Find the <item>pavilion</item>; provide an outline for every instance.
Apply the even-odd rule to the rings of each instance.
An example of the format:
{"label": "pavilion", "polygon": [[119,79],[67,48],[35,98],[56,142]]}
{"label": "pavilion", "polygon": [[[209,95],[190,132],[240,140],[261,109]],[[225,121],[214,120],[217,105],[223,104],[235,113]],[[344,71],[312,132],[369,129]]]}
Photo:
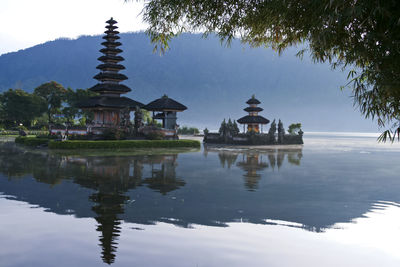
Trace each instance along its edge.
{"label": "pavilion", "polygon": [[[178,126],[176,122],[177,120],[177,112],[181,112],[187,109],[187,107],[171,98],[165,95],[160,98],[155,100],[144,106],[145,110],[152,111],[152,116],[153,120],[162,120],[162,128],[168,130],[176,130]],[[155,112],[159,112],[156,115]]]}
{"label": "pavilion", "polygon": [[268,122],[270,121],[262,116],[258,115],[259,112],[263,111],[263,108],[256,106],[261,103],[260,101],[256,99],[254,95],[253,95],[251,99],[250,99],[246,102],[249,106],[244,109],[244,111],[248,112],[249,114],[237,120],[237,122],[244,125],[244,132],[245,130],[245,125],[247,125],[247,132],[251,132],[260,133],[260,124],[261,126],[261,133],[262,131],[262,125],[270,123]]}

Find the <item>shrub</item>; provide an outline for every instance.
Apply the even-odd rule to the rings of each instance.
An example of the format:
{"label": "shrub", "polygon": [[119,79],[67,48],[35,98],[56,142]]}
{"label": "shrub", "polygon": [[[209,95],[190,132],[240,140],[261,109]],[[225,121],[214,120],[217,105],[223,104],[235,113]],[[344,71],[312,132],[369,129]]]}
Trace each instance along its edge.
{"label": "shrub", "polygon": [[64,142],[56,141],[50,141],[49,146],[50,149],[116,149],[139,148],[172,148],[189,147],[200,148],[200,142],[195,140],[120,140],[118,141],[62,141]]}
{"label": "shrub", "polygon": [[37,133],[36,138],[49,139],[61,139],[61,136],[53,135],[49,135],[48,133],[46,134],[38,134]]}
{"label": "shrub", "polygon": [[179,128],[178,130],[178,134],[185,135],[190,135],[199,134],[200,132],[198,128],[192,127],[182,126],[184,127]]}
{"label": "shrub", "polygon": [[104,140],[118,140],[125,139],[126,135],[122,130],[113,128],[106,128],[101,135],[101,138]]}
{"label": "shrub", "polygon": [[302,126],[301,123],[294,123],[290,125],[289,124],[288,130],[289,134],[298,134],[298,133]]}
{"label": "shrub", "polygon": [[164,132],[158,131],[151,131],[153,132],[149,132],[146,136],[147,139],[152,140],[163,140],[165,136],[163,133]]}
{"label": "shrub", "polygon": [[81,135],[77,134],[73,134],[68,136],[68,140],[88,140],[91,138],[87,135]]}
{"label": "shrub", "polygon": [[5,130],[1,130],[3,131],[0,131],[0,135],[17,135],[20,133],[17,131]]}
{"label": "shrub", "polygon": [[48,138],[27,137],[20,136],[19,136],[15,138],[15,143],[22,144],[28,146],[35,146],[44,145],[48,144],[49,140]]}

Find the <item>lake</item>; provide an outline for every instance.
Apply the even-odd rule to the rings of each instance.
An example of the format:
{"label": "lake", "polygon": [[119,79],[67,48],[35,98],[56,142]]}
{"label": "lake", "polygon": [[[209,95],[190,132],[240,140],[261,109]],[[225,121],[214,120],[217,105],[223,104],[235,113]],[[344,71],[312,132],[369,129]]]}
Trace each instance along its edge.
{"label": "lake", "polygon": [[361,266],[400,266],[400,144],[377,144],[375,136],[366,134],[341,134],[311,133],[304,136],[305,146],[279,147],[271,149],[206,146],[197,151],[190,150],[107,153],[57,153],[44,150],[32,150],[17,146],[10,142],[0,142],[0,266],[98,266],[110,264],[114,266]]}

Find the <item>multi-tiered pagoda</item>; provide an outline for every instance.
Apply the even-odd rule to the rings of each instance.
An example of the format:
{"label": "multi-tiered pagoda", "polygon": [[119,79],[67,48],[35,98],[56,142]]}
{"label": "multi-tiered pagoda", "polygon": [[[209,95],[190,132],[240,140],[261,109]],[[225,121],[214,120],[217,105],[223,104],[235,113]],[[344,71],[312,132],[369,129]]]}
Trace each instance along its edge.
{"label": "multi-tiered pagoda", "polygon": [[85,101],[79,104],[79,108],[90,110],[94,112],[94,119],[92,124],[88,126],[88,131],[97,134],[102,133],[104,129],[111,128],[115,128],[124,129],[128,126],[130,119],[129,113],[138,107],[140,108],[144,106],[143,104],[126,97],[119,96],[132,91],[128,86],[119,83],[128,79],[124,74],[118,72],[126,68],[122,65],[118,63],[125,59],[118,55],[123,51],[118,48],[122,44],[116,40],[120,39],[115,20],[112,18],[105,23],[107,23],[105,34],[102,38],[106,41],[101,44],[105,47],[100,50],[104,55],[97,59],[103,63],[96,67],[101,71],[93,77],[100,82],[88,90],[90,90],[99,94],[98,96],[92,97]]}
{"label": "multi-tiered pagoda", "polygon": [[238,123],[242,124],[247,125],[247,132],[252,132],[259,133],[260,131],[260,125],[268,124],[269,122],[270,121],[262,116],[258,115],[259,112],[263,111],[263,108],[256,106],[261,103],[260,101],[256,99],[254,95],[253,95],[251,99],[249,99],[246,103],[250,106],[243,109],[250,114],[237,120]]}

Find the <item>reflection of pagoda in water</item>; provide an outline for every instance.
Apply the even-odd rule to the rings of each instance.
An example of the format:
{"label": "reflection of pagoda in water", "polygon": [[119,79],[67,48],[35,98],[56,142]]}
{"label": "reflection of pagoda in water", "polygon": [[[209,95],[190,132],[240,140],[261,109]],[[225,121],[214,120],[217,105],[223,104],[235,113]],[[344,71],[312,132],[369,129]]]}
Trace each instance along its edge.
{"label": "reflection of pagoda in water", "polygon": [[95,218],[98,224],[97,231],[101,232],[100,240],[100,244],[102,248],[102,258],[105,263],[110,264],[115,261],[115,255],[117,248],[118,243],[117,242],[120,232],[120,228],[121,220],[118,216],[124,213],[123,205],[129,198],[116,190],[115,191],[109,190],[104,191],[100,190],[98,192],[90,196],[90,200],[97,204],[91,209],[97,214]]}
{"label": "reflection of pagoda in water", "polygon": [[237,166],[247,172],[247,173],[243,175],[245,179],[245,185],[248,190],[253,191],[258,188],[258,183],[261,177],[261,176],[258,172],[263,170],[269,167],[267,163],[263,161],[263,156],[257,153],[255,154],[243,154],[242,157],[242,161],[237,163]]}
{"label": "reflection of pagoda in water", "polygon": [[[262,171],[270,167],[274,170],[276,166],[280,169],[284,163],[286,157],[287,155],[287,162],[291,165],[299,165],[302,157],[302,149],[275,149],[263,152],[259,152],[255,151],[242,153],[220,150],[215,150],[218,154],[219,160],[222,167],[230,168],[237,160],[237,158],[241,156],[241,161],[237,162],[235,165],[246,172],[243,176],[245,180],[245,186],[249,191],[253,191],[257,189],[258,183],[262,176]],[[204,155],[206,156],[208,152],[214,150],[214,148],[205,146],[205,151]]]}
{"label": "reflection of pagoda in water", "polygon": [[[75,182],[85,187],[97,190],[89,198],[94,204],[91,210],[95,212],[95,218],[98,224],[97,229],[101,234],[100,239],[100,244],[102,248],[102,258],[105,263],[110,264],[115,261],[115,255],[118,245],[117,241],[120,234],[121,215],[124,214],[124,205],[130,198],[124,194],[129,190],[135,188],[140,185],[140,181],[141,177],[129,176],[129,167],[133,162],[133,166],[137,166],[138,169],[141,169],[141,165],[136,163],[137,160],[132,160],[128,158],[119,157],[107,158],[84,158],[85,161],[80,163],[85,165],[87,170],[90,170],[86,176],[80,176],[75,179]],[[72,158],[70,162],[78,163],[81,159]]]}
{"label": "reflection of pagoda in water", "polygon": [[[74,182],[88,188],[96,190],[89,198],[94,204],[91,210],[95,212],[95,218],[98,224],[97,231],[101,232],[100,239],[100,244],[102,248],[102,258],[105,263],[112,264],[115,260],[118,242],[118,238],[120,234],[120,225],[122,221],[121,217],[124,213],[124,206],[130,198],[125,194],[130,190],[139,186],[146,185],[150,188],[163,194],[174,190],[185,185],[184,181],[176,178],[175,170],[177,155],[170,155],[166,156],[144,157],[114,157],[70,158],[66,159],[69,165],[85,165],[85,169],[89,170],[86,175],[75,178]],[[152,177],[144,179],[142,178],[144,165],[148,165],[152,166]],[[160,165],[160,169],[153,169],[154,164]]]}

